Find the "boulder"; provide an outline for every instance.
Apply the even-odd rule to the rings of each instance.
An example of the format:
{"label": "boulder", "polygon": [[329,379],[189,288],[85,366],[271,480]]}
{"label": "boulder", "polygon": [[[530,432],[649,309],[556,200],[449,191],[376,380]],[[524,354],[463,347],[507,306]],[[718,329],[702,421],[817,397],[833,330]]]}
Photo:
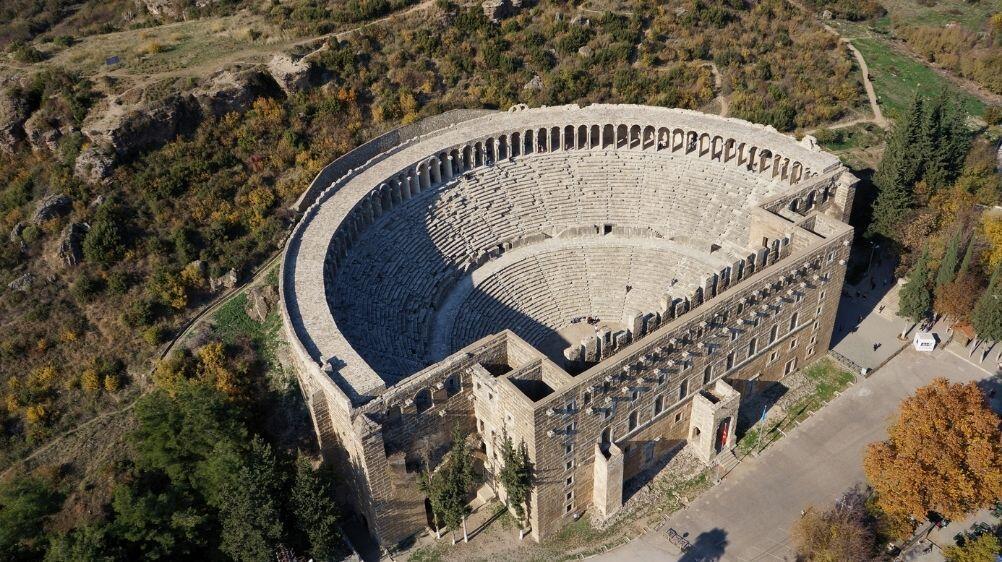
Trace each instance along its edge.
{"label": "boulder", "polygon": [[523,87],[524,90],[537,91],[541,91],[543,88],[543,83],[541,77],[538,75],[534,75],[530,81],[526,83]]}
{"label": "boulder", "polygon": [[114,163],[114,157],[106,151],[94,146],[89,146],[81,151],[76,159],[74,167],[74,174],[77,178],[90,184],[96,184],[101,182],[110,176]]}
{"label": "boulder", "polygon": [[593,53],[593,49],[586,44],[578,49],[578,55],[585,58],[590,57]]}
{"label": "boulder", "polygon": [[6,90],[0,91],[0,149],[9,153],[13,151],[15,146],[24,136],[22,127],[29,116],[30,110],[27,101],[7,88]]}
{"label": "boulder", "polygon": [[484,0],[481,5],[485,16],[493,22],[498,22],[502,19],[515,15],[520,9],[522,4],[522,0]]}
{"label": "boulder", "polygon": [[219,277],[210,279],[210,290],[215,291],[223,289],[231,289],[237,285],[239,279],[236,270],[231,268],[227,273]]}
{"label": "boulder", "polygon": [[246,314],[259,323],[263,323],[278,301],[279,295],[276,287],[272,285],[262,285],[250,289],[247,293],[247,303],[245,309]]}
{"label": "boulder", "polygon": [[38,204],[32,219],[33,223],[38,224],[66,214],[72,209],[72,198],[61,193],[48,196],[41,200]]}
{"label": "boulder", "polygon": [[17,222],[13,227],[10,234],[10,242],[13,244],[17,244],[21,252],[25,252],[27,249],[27,243],[23,238],[22,234],[26,226],[23,222]]}
{"label": "boulder", "polygon": [[273,56],[267,66],[269,74],[283,91],[288,95],[294,94],[310,87],[310,78],[313,68],[310,62],[302,59],[294,60],[290,54],[280,53]]}
{"label": "boulder", "polygon": [[29,273],[25,273],[12,281],[7,285],[10,289],[23,292],[30,290],[35,279],[33,274]]}
{"label": "boulder", "polygon": [[71,223],[64,228],[61,235],[58,246],[58,258],[66,265],[72,267],[78,265],[83,258],[82,247],[83,238],[89,230],[89,226],[85,223]]}
{"label": "boulder", "polygon": [[17,242],[22,240],[22,233],[26,225],[22,222],[18,222],[14,224],[14,225],[10,234],[10,242]]}
{"label": "boulder", "polygon": [[256,98],[273,90],[274,86],[266,75],[257,69],[238,70],[234,69],[228,69],[219,72],[210,78],[208,82],[196,89],[193,94],[204,115],[220,116],[233,112],[241,113],[250,108]]}

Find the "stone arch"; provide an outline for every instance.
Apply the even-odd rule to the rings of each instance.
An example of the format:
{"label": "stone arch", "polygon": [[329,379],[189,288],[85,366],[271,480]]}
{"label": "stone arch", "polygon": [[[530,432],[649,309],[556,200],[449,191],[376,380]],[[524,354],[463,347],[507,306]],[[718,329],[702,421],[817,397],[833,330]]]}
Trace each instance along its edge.
{"label": "stone arch", "polygon": [[782,158],[781,166],[780,170],[782,179],[787,180],[790,178],[789,171],[790,160],[787,156]]}
{"label": "stone arch", "polygon": [[423,388],[416,393],[414,397],[414,403],[417,413],[421,413],[431,408],[433,404],[431,393],[429,389]]}
{"label": "stone arch", "polygon": [[602,145],[601,138],[602,140],[602,128],[598,125],[592,125],[590,128],[590,135],[589,144],[590,148],[600,148]]}
{"label": "stone arch", "polygon": [[710,143],[710,149],[711,147],[710,155],[711,159],[722,160],[724,159],[724,139],[719,136],[713,136]]}
{"label": "stone arch", "polygon": [[701,156],[705,155],[709,153],[711,149],[711,136],[707,133],[703,133],[699,135],[699,146],[698,155]]}
{"label": "stone arch", "polygon": [[522,155],[522,137],[520,132],[512,132],[510,140],[510,149],[512,157]]}
{"label": "stone arch", "polygon": [[758,152],[758,166],[757,170],[759,173],[763,173],[769,169],[769,163],[772,157],[772,152],[767,149],[763,149]]}
{"label": "stone arch", "polygon": [[497,158],[497,153],[496,142],[493,137],[488,137],[485,142],[485,149],[486,153],[485,164],[488,165],[493,165]]}
{"label": "stone arch", "polygon": [[423,162],[418,165],[418,176],[422,192],[423,191],[431,186],[430,178],[428,169],[427,164]]}
{"label": "stone arch", "polygon": [[615,130],[613,124],[607,124],[603,128],[602,133],[602,137],[601,148],[615,147]]}
{"label": "stone arch", "polygon": [[564,127],[563,144],[564,150],[572,150],[578,148],[576,140],[576,128],[572,125],[567,125]]}
{"label": "stone arch", "polygon": [[534,131],[530,130],[526,130],[524,134],[523,141],[523,154],[530,154],[534,152]]}
{"label": "stone arch", "polygon": [[544,128],[539,128],[537,134],[536,151],[542,153],[549,152],[550,148],[549,143],[549,133],[548,129]]}
{"label": "stone arch", "polygon": [[818,195],[818,190],[812,190],[808,195],[806,201],[806,208],[809,210],[814,207],[817,203]]}
{"label": "stone arch", "polygon": [[686,141],[686,133],[681,129],[675,129],[672,133],[672,144],[671,151],[675,152],[682,149],[685,145]]}
{"label": "stone arch", "polygon": [[473,148],[469,145],[465,145],[462,150],[461,157],[461,171],[464,172],[470,170],[473,166],[472,167],[473,157]]}
{"label": "stone arch", "polygon": [[795,161],[792,166],[791,177],[791,183],[797,183],[801,180],[803,173],[803,166],[801,162]]}
{"label": "stone arch", "polygon": [[686,134],[686,144],[685,153],[690,153],[697,149],[698,141],[698,135],[695,131],[691,131]]}
{"label": "stone arch", "polygon": [[735,151],[736,141],[732,138],[728,138],[724,143],[723,157],[723,161],[727,162],[733,159],[735,155]]}
{"label": "stone arch", "polygon": [[796,212],[800,212],[801,204],[799,198],[793,198],[790,202],[788,207],[790,211]]}
{"label": "stone arch", "polygon": [[671,148],[671,138],[672,134],[670,130],[666,127],[659,127],[657,133],[657,150],[659,151]]}
{"label": "stone arch", "polygon": [[643,144],[642,146],[644,150],[651,149],[657,149],[658,136],[654,126],[648,125],[643,130],[642,136],[643,140]]}
{"label": "stone arch", "polygon": [[431,157],[428,161],[428,165],[430,169],[431,183],[434,185],[440,184],[442,180],[441,170],[441,166],[438,157]]}
{"label": "stone arch", "polygon": [[580,125],[577,127],[576,142],[576,148],[581,149],[588,148],[588,134],[589,128],[585,125]]}
{"label": "stone arch", "polygon": [[561,141],[562,138],[561,133],[561,128],[556,126],[551,128],[549,137],[550,145],[550,151],[556,151],[564,149],[564,145]]}
{"label": "stone arch", "polygon": [[627,125],[623,124],[619,124],[616,128],[615,135],[615,148],[622,148],[628,146],[629,141],[628,136],[629,134]]}
{"label": "stone arch", "polygon": [[497,148],[497,159],[500,160],[506,159],[509,157],[508,150],[508,135],[502,135],[498,137]]}
{"label": "stone arch", "polygon": [[474,167],[479,167],[484,165],[485,161],[484,149],[482,141],[477,141],[474,146]]}
{"label": "stone arch", "polygon": [[640,125],[636,125],[631,126],[629,130],[629,148],[633,149],[637,149],[641,148],[643,140],[642,137],[642,130]]}

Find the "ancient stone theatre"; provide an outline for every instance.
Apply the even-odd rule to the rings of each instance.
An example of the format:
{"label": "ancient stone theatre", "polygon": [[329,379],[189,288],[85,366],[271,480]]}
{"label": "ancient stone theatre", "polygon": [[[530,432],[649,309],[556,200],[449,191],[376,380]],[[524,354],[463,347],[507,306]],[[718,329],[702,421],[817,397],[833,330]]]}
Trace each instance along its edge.
{"label": "ancient stone theatre", "polygon": [[526,444],[537,474],[528,511],[532,538],[542,539],[585,510],[606,518],[622,507],[624,487],[685,445],[710,466],[730,452],[741,401],[825,353],[828,349],[852,234],[848,221],[856,180],[834,156],[765,126],[683,110],[629,105],[594,105],[451,112],[384,134],[328,165],[298,203],[302,216],[288,241],[281,278],[283,314],[322,449],[344,476],[343,492],[379,543],[389,547],[429,527],[425,498],[417,486],[420,471],[433,470],[447,452],[453,426],[467,432],[487,475],[498,469],[501,435]]}

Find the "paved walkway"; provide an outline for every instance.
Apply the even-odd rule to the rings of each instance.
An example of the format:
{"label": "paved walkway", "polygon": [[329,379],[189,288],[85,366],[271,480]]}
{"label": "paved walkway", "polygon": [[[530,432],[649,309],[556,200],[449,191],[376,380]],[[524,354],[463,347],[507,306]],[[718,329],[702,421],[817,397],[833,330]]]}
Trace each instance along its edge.
{"label": "paved walkway", "polygon": [[844,285],[831,346],[836,353],[843,355],[860,366],[871,370],[877,368],[908,343],[898,339],[898,335],[911,323],[896,316],[898,287],[893,275],[894,264],[888,260],[880,261],[878,255],[874,258],[869,274],[855,285]]}
{"label": "paved walkway", "polygon": [[[886,427],[900,400],[940,375],[958,381],[984,380],[989,376],[984,371],[943,350],[924,354],[908,348],[902,352],[871,377],[852,387],[758,457],[741,463],[722,483],[700,496],[687,508],[670,517],[661,531],[653,531],[624,546],[597,557],[604,561],[659,560],[700,561],[749,561],[794,560],[788,533],[807,505],[827,505],[842,493],[863,480],[862,458],[867,443],[886,438]],[[684,534],[695,547],[684,555],[666,539],[668,527]]]}

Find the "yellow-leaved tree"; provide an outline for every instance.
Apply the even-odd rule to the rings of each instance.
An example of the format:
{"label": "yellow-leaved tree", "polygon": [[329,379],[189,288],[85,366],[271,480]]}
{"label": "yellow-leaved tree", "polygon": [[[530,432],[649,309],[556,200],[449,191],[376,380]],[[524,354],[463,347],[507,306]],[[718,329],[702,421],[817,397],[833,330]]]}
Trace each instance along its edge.
{"label": "yellow-leaved tree", "polygon": [[981,389],[974,383],[951,383],[943,378],[937,378],[930,384],[917,390],[915,394],[902,401],[897,419],[889,429],[889,440],[871,444],[865,454],[864,467],[867,478],[877,493],[879,508],[890,514],[909,514],[922,521],[930,510],[954,519],[991,504],[1002,496],[1002,435],[999,416],[992,412]]}

